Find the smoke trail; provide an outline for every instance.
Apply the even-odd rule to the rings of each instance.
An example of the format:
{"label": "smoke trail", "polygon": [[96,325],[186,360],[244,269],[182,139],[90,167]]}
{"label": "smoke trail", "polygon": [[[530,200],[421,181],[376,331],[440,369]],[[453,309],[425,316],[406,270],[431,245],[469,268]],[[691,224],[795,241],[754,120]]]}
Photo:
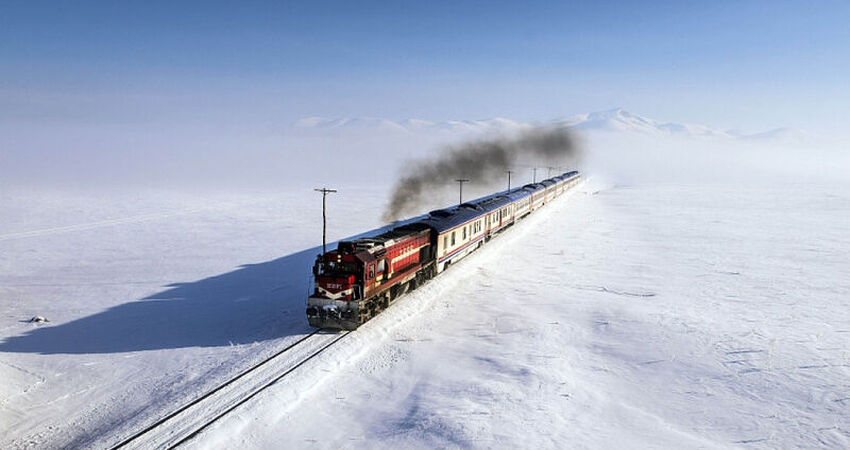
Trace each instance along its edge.
{"label": "smoke trail", "polygon": [[383,217],[388,222],[419,212],[425,198],[429,192],[442,189],[452,184],[458,178],[470,179],[472,184],[485,185],[503,179],[506,170],[519,165],[525,165],[541,167],[554,166],[565,166],[578,160],[579,148],[572,134],[565,127],[539,127],[527,131],[514,138],[499,138],[476,140],[447,148],[436,160],[411,162],[402,177],[397,181]]}

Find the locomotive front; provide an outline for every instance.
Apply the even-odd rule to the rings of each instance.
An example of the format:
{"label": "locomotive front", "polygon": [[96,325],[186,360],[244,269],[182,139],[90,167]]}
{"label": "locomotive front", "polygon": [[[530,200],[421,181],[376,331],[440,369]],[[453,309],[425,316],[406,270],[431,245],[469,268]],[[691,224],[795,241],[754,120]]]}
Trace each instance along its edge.
{"label": "locomotive front", "polygon": [[364,263],[352,252],[347,250],[342,242],[338,249],[318,256],[313,268],[314,286],[308,301],[307,314],[310,325],[317,327],[328,327],[344,329],[355,329],[359,323],[358,300],[362,298],[363,292]]}

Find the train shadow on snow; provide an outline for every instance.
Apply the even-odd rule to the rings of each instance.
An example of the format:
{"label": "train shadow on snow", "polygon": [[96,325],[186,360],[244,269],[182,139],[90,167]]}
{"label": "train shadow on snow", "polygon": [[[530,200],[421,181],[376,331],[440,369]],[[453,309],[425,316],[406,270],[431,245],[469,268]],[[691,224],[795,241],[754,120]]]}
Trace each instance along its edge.
{"label": "train shadow on snow", "polygon": [[[307,333],[314,329],[307,324],[305,311],[307,291],[312,265],[322,246],[312,248],[269,261],[241,266],[236,270],[192,282],[169,284],[167,289],[144,298],[115,306],[102,312],[61,324],[44,324],[21,335],[7,338],[0,343],[0,352],[51,354],[96,354],[193,347],[210,347],[243,344]],[[382,227],[344,239],[375,235],[390,228]],[[334,242],[328,244],[328,249],[337,247]]]}

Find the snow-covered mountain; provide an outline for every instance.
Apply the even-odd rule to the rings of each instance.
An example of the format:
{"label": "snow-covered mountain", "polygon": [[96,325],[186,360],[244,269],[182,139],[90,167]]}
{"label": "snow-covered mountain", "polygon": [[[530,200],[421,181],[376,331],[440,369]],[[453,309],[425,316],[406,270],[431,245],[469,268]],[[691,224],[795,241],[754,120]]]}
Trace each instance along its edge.
{"label": "snow-covered mountain", "polygon": [[[806,140],[813,137],[802,131],[789,128],[782,128],[756,133],[744,133],[733,130],[724,130],[704,125],[661,121],[631,113],[621,108],[609,110],[575,115],[553,121],[551,123],[591,132],[632,133],[643,135],[755,140]],[[510,132],[533,126],[538,124],[518,121],[506,118],[496,118],[481,120],[464,120],[432,121],[414,118],[396,121],[390,119],[373,117],[342,118],[309,117],[300,119],[293,124],[294,129],[305,131],[357,131],[361,132],[388,131],[407,133],[427,132],[450,133],[483,132]]]}
{"label": "snow-covered mountain", "polygon": [[711,137],[723,137],[728,138],[737,137],[729,132],[702,125],[667,122],[663,122],[631,113],[621,108],[611,110],[577,115],[556,122],[579,130],[618,132],[633,132],[654,135],[681,135]]}
{"label": "snow-covered mountain", "polygon": [[382,118],[371,117],[353,118],[337,118],[309,117],[300,119],[293,124],[294,129],[302,130],[366,131],[432,132],[445,132],[449,133],[464,132],[513,131],[531,125],[504,118],[497,118],[482,120],[464,120],[432,121],[412,118],[398,121]]}

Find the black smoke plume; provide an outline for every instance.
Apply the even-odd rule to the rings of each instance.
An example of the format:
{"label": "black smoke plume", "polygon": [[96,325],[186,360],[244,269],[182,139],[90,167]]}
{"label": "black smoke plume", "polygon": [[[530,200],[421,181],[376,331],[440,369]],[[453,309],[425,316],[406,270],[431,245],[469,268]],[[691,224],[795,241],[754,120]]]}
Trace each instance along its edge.
{"label": "black smoke plume", "polygon": [[448,146],[435,160],[416,161],[408,164],[402,177],[397,181],[383,217],[388,222],[420,212],[428,194],[456,185],[455,180],[459,178],[471,180],[470,184],[481,186],[491,185],[504,179],[506,170],[522,167],[559,167],[574,166],[578,161],[580,152],[575,137],[564,127],[539,127],[524,132],[515,137],[490,138],[470,141],[454,146]]}

